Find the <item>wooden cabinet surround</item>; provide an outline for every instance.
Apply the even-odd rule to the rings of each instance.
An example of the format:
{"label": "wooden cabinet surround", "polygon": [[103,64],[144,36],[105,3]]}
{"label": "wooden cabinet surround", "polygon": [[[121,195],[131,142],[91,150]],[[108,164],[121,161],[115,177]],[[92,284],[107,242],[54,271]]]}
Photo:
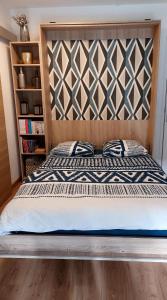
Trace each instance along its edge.
{"label": "wooden cabinet surround", "polygon": [[[10,49],[13,81],[16,116],[17,125],[18,133],[18,138],[20,154],[20,160],[22,179],[28,175],[28,171],[30,172],[40,165],[45,158],[48,151],[48,139],[46,129],[47,120],[45,112],[45,104],[43,101],[43,82],[41,79],[41,68],[40,45],[38,41],[34,41],[22,42],[17,41],[10,43]],[[19,83],[19,75],[21,69],[22,71],[25,82],[25,86],[20,88]],[[23,61],[22,53],[26,54],[29,53],[32,57],[32,61],[28,63]],[[23,112],[21,105],[24,103],[27,107],[26,112]],[[34,85],[33,79],[38,78],[38,85]],[[38,107],[39,113],[36,113],[35,108]],[[33,147],[27,146],[32,144],[34,143]],[[22,126],[25,128],[21,128],[21,124],[25,124]],[[39,123],[43,125],[38,125],[38,129],[37,126]]]}
{"label": "wooden cabinet surround", "polygon": [[11,182],[10,169],[8,152],[7,139],[6,133],[5,120],[3,102],[2,94],[1,79],[0,81],[0,204],[3,203],[10,194],[11,190]]}

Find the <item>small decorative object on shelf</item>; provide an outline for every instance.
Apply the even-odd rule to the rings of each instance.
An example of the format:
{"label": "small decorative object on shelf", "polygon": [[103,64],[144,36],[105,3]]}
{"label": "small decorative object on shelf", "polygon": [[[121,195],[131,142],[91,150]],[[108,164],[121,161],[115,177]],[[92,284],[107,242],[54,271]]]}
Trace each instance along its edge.
{"label": "small decorative object on shelf", "polygon": [[40,89],[41,88],[41,84],[40,77],[38,70],[36,70],[35,73],[35,75],[32,79],[32,86],[37,89]]}
{"label": "small decorative object on shelf", "polygon": [[20,89],[25,89],[26,86],[25,81],[25,75],[24,75],[22,67],[20,67],[20,71],[18,75],[18,84]]}
{"label": "small decorative object on shelf", "polygon": [[42,115],[43,113],[42,105],[34,105],[34,114],[37,115]]}
{"label": "small decorative object on shelf", "polygon": [[27,115],[29,112],[28,106],[28,102],[24,101],[23,100],[20,104],[21,115]]}
{"label": "small decorative object on shelf", "polygon": [[46,149],[44,148],[36,148],[35,151],[36,154],[44,154],[46,151]]}
{"label": "small decorative object on shelf", "polygon": [[30,41],[30,38],[28,26],[28,21],[26,15],[22,14],[22,15],[14,17],[13,18],[20,27],[20,40],[26,42],[26,41]]}
{"label": "small decorative object on shelf", "polygon": [[21,56],[22,58],[22,63],[25,64],[32,64],[33,62],[32,53],[30,52],[22,52]]}

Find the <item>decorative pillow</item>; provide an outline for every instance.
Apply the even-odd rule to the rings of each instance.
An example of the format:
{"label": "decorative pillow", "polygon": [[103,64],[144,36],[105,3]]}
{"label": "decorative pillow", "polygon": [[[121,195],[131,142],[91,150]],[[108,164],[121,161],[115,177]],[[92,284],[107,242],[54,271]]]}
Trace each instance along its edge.
{"label": "decorative pillow", "polygon": [[116,157],[133,156],[142,155],[146,155],[148,152],[144,147],[135,140],[111,140],[113,141],[109,141],[103,145],[103,155],[109,157]]}
{"label": "decorative pillow", "polygon": [[51,154],[53,155],[64,156],[69,156],[67,157],[74,156],[78,156],[82,157],[86,156],[90,156],[94,155],[94,146],[88,142],[82,141],[69,141],[67,142],[61,143],[56,146],[56,147],[51,150]]}

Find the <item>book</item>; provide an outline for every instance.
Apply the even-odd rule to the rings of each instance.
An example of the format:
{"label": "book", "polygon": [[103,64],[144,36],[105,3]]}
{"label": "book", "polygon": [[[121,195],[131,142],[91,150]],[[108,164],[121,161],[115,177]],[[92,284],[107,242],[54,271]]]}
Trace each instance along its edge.
{"label": "book", "polygon": [[44,134],[44,122],[42,121],[32,121],[32,132],[35,134]]}
{"label": "book", "polygon": [[19,121],[20,133],[21,134],[26,134],[26,130],[25,121],[24,119],[20,119]]}
{"label": "book", "polygon": [[21,119],[19,120],[20,134],[24,135],[25,134],[44,134],[44,122],[42,121],[33,121],[30,119]]}
{"label": "book", "polygon": [[34,153],[37,146],[37,144],[36,140],[30,140],[22,139],[22,143],[23,153]]}
{"label": "book", "polygon": [[28,119],[25,120],[26,133],[28,134],[29,132],[28,123]]}
{"label": "book", "polygon": [[28,121],[28,133],[31,134],[32,134],[32,123],[30,119]]}

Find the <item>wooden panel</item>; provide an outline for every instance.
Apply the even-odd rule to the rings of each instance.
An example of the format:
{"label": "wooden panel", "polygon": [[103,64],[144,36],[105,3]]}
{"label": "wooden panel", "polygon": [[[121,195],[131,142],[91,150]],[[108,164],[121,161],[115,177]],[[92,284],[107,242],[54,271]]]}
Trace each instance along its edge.
{"label": "wooden panel", "polygon": [[158,78],[159,62],[160,44],[160,33],[161,27],[160,25],[161,24],[157,25],[154,31],[154,35],[153,40],[154,40],[153,49],[153,57],[152,76],[152,80],[151,97],[150,110],[149,129],[149,141],[151,152],[153,149],[154,132],[155,126],[156,112],[157,88]]}
{"label": "wooden panel", "polygon": [[85,140],[94,143],[97,147],[101,147],[103,144],[105,142],[112,139],[136,139],[142,143],[145,147],[149,148],[148,139],[148,129],[149,121],[136,121],[138,120],[130,121],[118,121],[114,120],[108,121],[83,121],[77,120],[75,121],[52,121],[52,146],[55,146],[57,143],[66,141],[75,140]]}
{"label": "wooden panel", "polygon": [[155,20],[153,21],[149,21],[129,22],[105,22],[101,23],[97,22],[91,22],[87,23],[83,22],[77,23],[78,22],[66,23],[60,23],[62,22],[56,23],[57,22],[44,23],[40,25],[40,28],[45,31],[66,30],[71,30],[78,29],[76,30],[85,29],[89,29],[87,30],[93,29],[97,30],[102,29],[106,30],[108,29],[110,30],[111,28],[116,29],[124,29],[122,30],[131,29],[135,29],[135,28],[139,29],[139,28],[144,30],[148,28],[152,28],[161,22],[159,20]]}
{"label": "wooden panel", "polygon": [[111,39],[118,38],[134,38],[138,37],[142,38],[149,37],[153,37],[154,33],[154,28],[160,21],[150,21],[148,22],[138,22],[116,23],[79,23],[81,24],[74,23],[62,24],[64,23],[46,24],[41,24],[41,29],[47,32],[47,38],[62,40],[61,39],[67,40],[70,39],[106,39],[113,38]]}
{"label": "wooden panel", "polygon": [[[12,68],[12,76],[14,91],[14,99],[16,114],[20,114],[20,101],[17,93],[15,87],[19,86],[18,85],[18,79],[16,75],[16,73],[13,67]],[[13,46],[14,43],[10,43],[10,52],[11,64],[13,65],[16,60],[17,62],[17,54]],[[23,179],[24,176],[24,168],[23,161],[21,156],[21,152],[19,150],[20,165],[21,171],[21,175]],[[19,123],[18,118],[16,118],[17,128],[17,140],[18,148],[21,149],[21,145],[20,141],[18,137],[19,137]]]}
{"label": "wooden panel", "polygon": [[167,261],[167,239],[163,238],[143,238],[123,237],[119,237],[75,236],[37,235],[9,235],[0,237],[0,257],[23,257],[59,259],[65,258],[66,259],[84,259],[128,261]]}
{"label": "wooden panel", "polygon": [[11,185],[10,168],[9,163],[8,150],[6,132],[5,121],[3,103],[2,93],[1,84],[1,80],[0,83],[0,203],[2,203],[9,195],[11,191]]}
{"label": "wooden panel", "polygon": [[79,39],[84,40],[88,40],[93,39],[91,40],[100,39],[113,39],[120,38],[118,39],[134,38],[138,37],[143,38],[152,38],[153,36],[153,28],[147,28],[144,30],[140,28],[131,29],[124,29],[120,28],[118,29],[106,29],[108,30],[101,29],[97,30],[93,29],[85,30],[86,29],[74,30],[61,30],[49,31],[47,34],[47,39],[50,40],[75,40]]}
{"label": "wooden panel", "polygon": [[45,140],[46,152],[48,152],[51,147],[51,138],[52,140],[51,133],[51,125],[52,127],[51,120],[51,113],[50,94],[49,76],[48,65],[48,60],[47,45],[45,33],[42,30],[40,33],[40,45],[39,49],[41,65],[41,74],[42,94],[42,98],[44,115],[45,123]]}
{"label": "wooden panel", "polygon": [[160,21],[149,21],[147,22],[138,22],[116,23],[110,23],[68,24],[59,23],[51,24],[41,24],[41,39],[42,47],[45,47],[42,54],[43,58],[43,72],[45,76],[47,84],[47,88],[45,88],[45,103],[48,103],[49,96],[48,81],[48,71],[46,49],[46,45],[42,46],[46,41],[48,37],[59,39],[87,39],[91,38],[95,39],[100,38],[114,38],[153,37],[154,41],[153,58],[153,75],[152,82],[151,105],[150,119],[147,121],[137,121],[139,120],[131,121],[52,121],[52,130],[49,124],[50,133],[48,132],[48,139],[51,139],[51,143],[54,147],[59,142],[78,139],[87,140],[94,143],[99,147],[107,140],[116,138],[135,139],[139,140],[142,144],[152,151],[152,147],[154,135],[155,109],[156,105],[157,79],[158,71],[159,51],[160,29]]}

